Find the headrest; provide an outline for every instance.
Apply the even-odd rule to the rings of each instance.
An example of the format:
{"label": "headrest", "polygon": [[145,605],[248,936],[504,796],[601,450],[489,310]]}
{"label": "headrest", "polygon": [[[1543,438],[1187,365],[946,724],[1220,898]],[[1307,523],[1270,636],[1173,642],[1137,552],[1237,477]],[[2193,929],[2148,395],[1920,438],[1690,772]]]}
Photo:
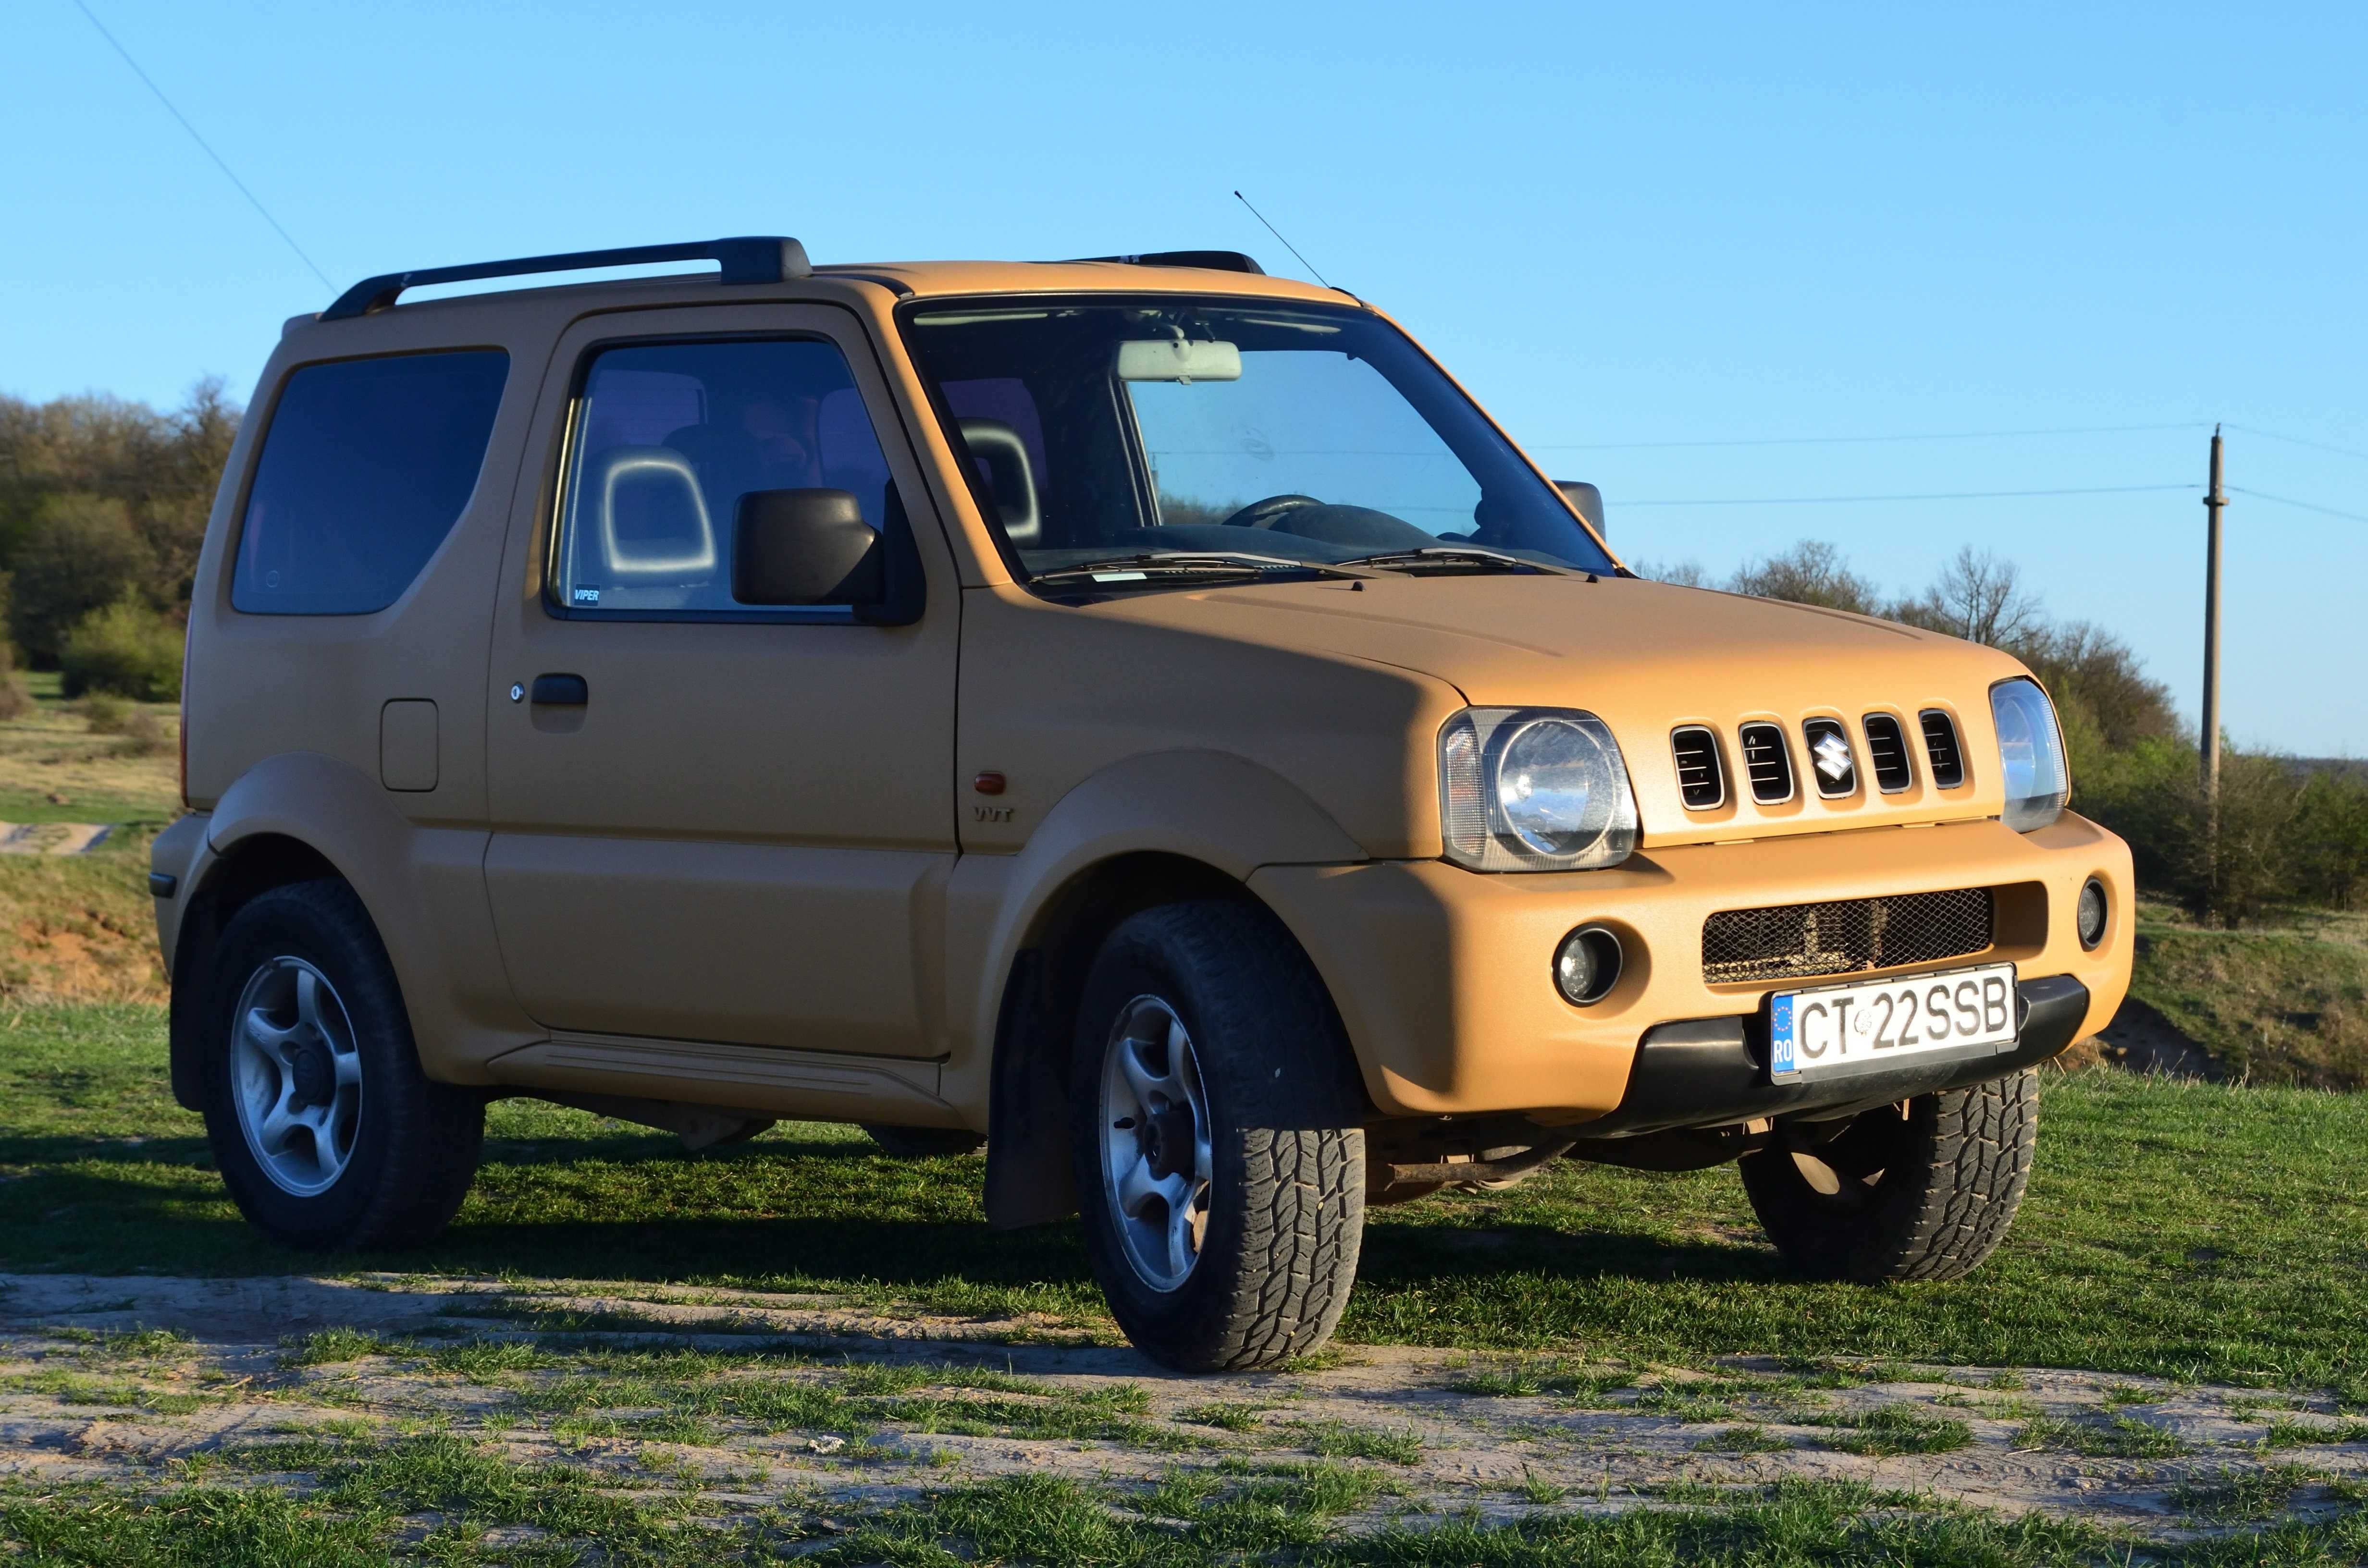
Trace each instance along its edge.
{"label": "headrest", "polygon": [[984,417],[959,418],[956,422],[974,460],[985,467],[993,498],[1007,539],[1016,547],[1031,547],[1041,540],[1042,522],[1036,486],[1026,445],[1013,426],[1004,420]]}
{"label": "headrest", "polygon": [[[712,580],[719,560],[715,533],[695,472],[687,458],[669,447],[622,446],[602,452],[588,482],[608,575],[614,581],[683,583]],[[628,485],[652,493],[652,520],[662,523],[655,538],[627,539],[619,535],[619,493]]]}

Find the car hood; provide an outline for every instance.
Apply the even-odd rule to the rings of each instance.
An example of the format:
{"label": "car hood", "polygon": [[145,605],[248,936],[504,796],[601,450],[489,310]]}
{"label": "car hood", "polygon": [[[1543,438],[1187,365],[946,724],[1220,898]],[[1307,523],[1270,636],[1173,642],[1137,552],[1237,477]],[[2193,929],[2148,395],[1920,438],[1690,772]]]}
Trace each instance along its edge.
{"label": "car hood", "polygon": [[[1452,683],[1474,706],[1582,708],[1605,721],[1620,742],[1637,795],[1646,846],[1998,816],[2003,803],[1987,689],[2024,669],[2001,652],[1873,618],[1778,601],[1625,578],[1537,575],[1384,576],[1369,579],[1249,585],[1113,598],[1093,611],[1200,634],[1404,667]],[[1724,804],[1708,811],[1689,810],[1679,794],[1670,733],[1692,724],[1714,732],[1727,784]],[[1740,726],[1772,722],[1785,732],[1796,787],[1788,801],[1759,804],[1741,777]],[[1802,726],[1816,717],[1842,722],[1859,775],[1850,794],[1827,800],[1815,789]],[[1902,721],[1913,775],[1907,789],[1884,794],[1868,773],[1863,720],[1885,712]],[[1963,755],[1964,783],[1944,790],[1934,783],[1918,717],[1929,710],[1948,715]]]}

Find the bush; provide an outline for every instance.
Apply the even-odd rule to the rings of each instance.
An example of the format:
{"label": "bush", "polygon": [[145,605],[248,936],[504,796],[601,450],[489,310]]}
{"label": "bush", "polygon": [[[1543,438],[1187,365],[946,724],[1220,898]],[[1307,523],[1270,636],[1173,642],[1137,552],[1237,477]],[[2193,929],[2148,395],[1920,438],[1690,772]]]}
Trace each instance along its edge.
{"label": "bush", "polygon": [[72,698],[89,692],[108,692],[136,700],[176,700],[179,696],[184,633],[180,627],[129,596],[84,617],[64,638],[60,653],[63,691]]}
{"label": "bush", "polygon": [[13,563],[9,615],[15,638],[38,667],[61,663],[67,634],[92,613],[137,593],[154,571],[153,558],[120,502],[83,493],[51,497]]}
{"label": "bush", "polygon": [[2368,888],[2368,776],[2355,767],[2321,767],[2313,770],[2303,787],[2294,824],[2295,849],[2305,893],[2338,909],[2352,909],[2362,890]]}
{"label": "bush", "polygon": [[123,738],[116,749],[119,756],[145,756],[162,755],[174,749],[175,738],[154,713],[142,709],[133,709],[125,721],[121,732]]}
{"label": "bush", "polygon": [[2131,846],[2139,884],[2174,898],[2198,918],[2233,926],[2254,922],[2279,905],[2297,903],[2311,896],[2312,850],[2305,808],[2308,788],[2287,758],[2223,748],[2217,838],[2212,834],[2195,748],[2183,740],[2150,739],[2119,751],[2101,744],[2093,719],[2067,710],[2065,727],[2074,769],[2074,807],[2123,836]]}
{"label": "bush", "polygon": [[[17,671],[15,647],[4,637],[0,637],[0,721],[23,718],[33,710],[35,704],[26,681]],[[8,578],[7,574],[0,573],[0,621],[5,621]]]}

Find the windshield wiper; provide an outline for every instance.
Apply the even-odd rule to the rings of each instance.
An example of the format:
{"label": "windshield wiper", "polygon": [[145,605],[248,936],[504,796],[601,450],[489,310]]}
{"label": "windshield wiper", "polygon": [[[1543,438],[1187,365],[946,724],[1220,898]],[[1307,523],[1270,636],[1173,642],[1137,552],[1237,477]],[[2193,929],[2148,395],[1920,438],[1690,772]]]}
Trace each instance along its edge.
{"label": "windshield wiper", "polygon": [[1169,574],[1261,574],[1272,572],[1307,572],[1333,577],[1365,578],[1372,574],[1333,563],[1245,552],[1174,551],[1142,552],[1059,567],[1033,574],[1030,581],[1042,584],[1087,577],[1099,582],[1126,581]]}
{"label": "windshield wiper", "polygon": [[1494,566],[1550,574],[1578,575],[1577,569],[1542,562],[1510,553],[1480,547],[1458,545],[1417,548],[1353,558],[1339,564],[1374,567],[1417,566],[1427,564]]}

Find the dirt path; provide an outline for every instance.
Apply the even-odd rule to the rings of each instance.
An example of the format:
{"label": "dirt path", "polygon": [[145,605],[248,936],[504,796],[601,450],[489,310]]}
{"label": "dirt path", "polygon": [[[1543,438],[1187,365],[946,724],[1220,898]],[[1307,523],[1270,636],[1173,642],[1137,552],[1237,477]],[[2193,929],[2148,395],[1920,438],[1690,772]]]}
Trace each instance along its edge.
{"label": "dirt path", "polygon": [[1019,1471],[1145,1483],[1185,1468],[1328,1460],[1372,1468],[1387,1478],[1374,1515],[1471,1510],[1495,1520],[1549,1506],[1623,1507],[1799,1478],[1850,1480],[2014,1515],[2036,1509],[2158,1535],[2182,1534],[2238,1493],[2307,1517],[2368,1483],[2368,1422],[2342,1420],[2320,1401],[2074,1372],[1830,1365],[1804,1369],[1743,1358],[1687,1369],[1354,1346],[1307,1369],[1239,1377],[1179,1378],[1126,1349],[1052,1335],[1031,1323],[886,1316],[824,1298],[585,1283],[560,1288],[422,1278],[198,1279],[0,1275],[0,1474],[133,1483],[213,1453],[255,1462],[255,1449],[313,1436],[452,1432],[521,1460],[671,1470],[751,1507],[798,1496],[850,1508]]}

